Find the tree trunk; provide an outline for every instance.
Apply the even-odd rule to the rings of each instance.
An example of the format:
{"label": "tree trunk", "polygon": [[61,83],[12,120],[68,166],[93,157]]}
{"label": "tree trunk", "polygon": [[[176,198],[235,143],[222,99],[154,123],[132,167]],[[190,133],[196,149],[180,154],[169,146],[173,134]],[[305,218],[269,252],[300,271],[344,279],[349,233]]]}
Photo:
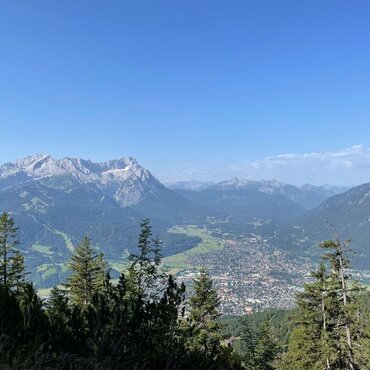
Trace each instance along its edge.
{"label": "tree trunk", "polygon": [[340,267],[340,272],[341,284],[342,288],[343,302],[345,317],[345,326],[348,351],[349,369],[351,370],[355,370],[353,355],[352,339],[346,311],[347,301],[347,290],[345,278],[343,259],[343,252],[342,245],[339,241],[338,243],[338,247]]}

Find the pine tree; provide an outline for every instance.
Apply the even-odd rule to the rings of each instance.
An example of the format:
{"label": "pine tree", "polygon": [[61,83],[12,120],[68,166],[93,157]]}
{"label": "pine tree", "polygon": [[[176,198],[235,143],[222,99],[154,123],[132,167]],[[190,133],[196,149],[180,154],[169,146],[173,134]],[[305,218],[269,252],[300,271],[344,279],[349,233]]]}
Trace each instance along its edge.
{"label": "pine tree", "polygon": [[355,356],[359,361],[360,365],[360,369],[369,369],[370,367],[370,324],[369,320],[370,318],[369,313],[368,311],[366,317],[362,317],[362,322],[364,327],[360,334],[358,338],[358,345],[356,349],[355,347]]}
{"label": "pine tree", "polygon": [[70,325],[71,309],[68,303],[68,298],[66,292],[56,287],[55,287],[50,291],[50,296],[46,303],[46,314],[48,318],[49,323],[52,334],[50,337],[50,340],[54,348],[61,350],[70,350],[74,343],[72,343],[71,329]]}
{"label": "pine tree", "polygon": [[242,325],[240,337],[241,345],[241,356],[243,363],[244,367],[251,370],[255,369],[256,360],[255,357],[256,343],[257,337],[256,339],[256,334],[252,328],[249,319],[245,316],[242,321]]}
{"label": "pine tree", "polygon": [[295,325],[290,336],[288,351],[283,357],[280,368],[286,370],[315,370],[330,369],[330,364],[333,360],[330,349],[331,347],[329,340],[329,309],[331,305],[329,303],[330,296],[327,292],[329,279],[325,265],[321,263],[317,271],[311,273],[311,277],[315,280],[311,283],[305,283],[303,292],[297,294],[296,301],[298,308],[295,320]]}
{"label": "pine tree", "polygon": [[22,288],[22,289],[17,295],[23,318],[23,327],[22,338],[38,346],[42,345],[46,340],[48,336],[48,322],[43,307],[43,302],[38,296],[36,291],[32,283],[26,283]]}
{"label": "pine tree", "polygon": [[149,325],[146,328],[146,332],[150,334],[150,338],[147,342],[149,349],[150,347],[149,356],[155,358],[155,362],[150,365],[154,368],[166,368],[170,369],[174,367],[178,353],[178,346],[183,343],[178,324],[179,315],[182,317],[181,306],[184,302],[185,296],[185,288],[184,284],[178,285],[172,275],[168,275],[166,288],[159,301],[147,304]]}
{"label": "pine tree", "polygon": [[336,242],[331,240],[323,242],[320,246],[327,252],[322,256],[323,262],[312,276],[315,282],[305,284],[304,291],[296,296],[299,309],[296,321],[297,325],[293,330],[290,337],[288,351],[283,357],[280,368],[290,370],[318,370],[323,369],[327,370],[342,369],[352,370],[357,369],[362,357],[355,358],[354,344],[358,345],[360,331],[362,326],[358,318],[360,314],[358,295],[362,291],[355,283],[350,290],[347,285],[349,264],[348,255],[348,242],[342,244],[337,238]]}
{"label": "pine tree", "polygon": [[127,293],[126,288],[126,281],[125,274],[122,272],[119,278],[118,284],[113,288],[112,301],[113,309],[112,316],[111,339],[111,345],[114,355],[120,348],[123,352],[125,347],[126,349],[127,338],[128,306],[128,302],[126,298]]}
{"label": "pine tree", "polygon": [[103,253],[101,253],[97,256],[96,260],[96,264],[98,269],[96,281],[97,290],[102,292],[107,286],[107,281],[111,280],[110,279],[110,275],[108,271],[107,264],[107,262],[105,261]]}
{"label": "pine tree", "polygon": [[8,285],[11,287],[15,287],[18,292],[24,285],[26,283],[25,278],[25,274],[24,257],[19,251],[15,251],[10,261],[8,272]]}
{"label": "pine tree", "polygon": [[177,334],[178,327],[177,329],[178,320],[179,316],[183,317],[184,313],[182,305],[184,304],[185,298],[185,292],[186,288],[184,283],[178,284],[172,275],[168,275],[166,289],[163,295],[158,304],[159,312],[162,321],[160,330],[164,337],[168,336],[168,338],[163,338],[164,341],[173,341]]}
{"label": "pine tree", "polygon": [[18,229],[15,225],[14,219],[8,213],[4,212],[0,218],[0,283],[1,283],[10,288],[16,287],[19,288],[24,282],[25,273],[24,272],[24,259],[23,257],[16,248],[19,243],[17,239],[17,231]]}
{"label": "pine tree", "polygon": [[125,274],[122,272],[119,278],[118,283],[115,287],[113,292],[114,308],[115,321],[117,324],[116,328],[122,327],[126,326],[127,322],[127,307],[126,292],[127,294],[126,285],[126,281]]}
{"label": "pine tree", "polygon": [[337,339],[337,351],[339,354],[337,360],[338,364],[351,370],[358,368],[354,358],[353,342],[354,336],[352,325],[354,320],[351,314],[353,307],[351,300],[350,292],[354,293],[354,289],[349,290],[347,281],[349,277],[347,272],[350,265],[348,257],[349,245],[350,241],[340,242],[338,238],[335,241],[331,240],[325,241],[319,245],[328,252],[323,255],[323,259],[329,261],[331,269],[329,292],[333,298],[335,313],[328,318],[334,320],[332,332]]}
{"label": "pine tree", "polygon": [[81,308],[87,308],[87,306],[91,304],[92,298],[99,288],[101,268],[98,263],[96,254],[90,245],[90,239],[85,235],[81,243],[77,248],[71,259],[69,266],[71,273],[66,285],[69,291],[72,303]]}
{"label": "pine tree", "polygon": [[270,320],[269,318],[263,321],[260,327],[257,337],[254,354],[255,364],[255,370],[271,370],[275,369],[274,360],[275,362],[279,349],[278,341],[276,338],[272,330]]}
{"label": "pine tree", "polygon": [[19,338],[22,338],[23,320],[22,313],[15,293],[4,285],[0,285],[0,368],[11,368],[10,364],[16,355],[19,348]]}
{"label": "pine tree", "polygon": [[139,254],[131,254],[129,257],[130,265],[128,269],[127,282],[127,292],[133,302],[136,302],[138,308],[146,298],[150,298],[154,300],[158,300],[158,290],[156,289],[164,280],[165,275],[158,270],[161,262],[161,256],[160,252],[162,246],[159,238],[152,239],[152,228],[149,219],[145,219],[140,225],[141,229],[139,237],[138,246]]}
{"label": "pine tree", "polygon": [[219,310],[220,302],[216,289],[213,286],[212,280],[204,268],[193,281],[193,292],[189,300],[189,307],[188,322],[190,329],[189,347],[192,349],[199,350],[207,356],[214,356],[219,352],[220,342],[222,338],[220,332],[221,326],[218,320],[221,314]]}

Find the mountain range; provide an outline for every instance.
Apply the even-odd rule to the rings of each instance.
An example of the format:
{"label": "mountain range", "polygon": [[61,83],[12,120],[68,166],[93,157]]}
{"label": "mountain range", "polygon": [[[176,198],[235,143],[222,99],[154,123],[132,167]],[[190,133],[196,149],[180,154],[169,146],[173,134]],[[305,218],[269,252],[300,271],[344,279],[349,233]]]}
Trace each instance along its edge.
{"label": "mountain range", "polygon": [[143,168],[131,157],[108,161],[103,163],[97,163],[79,158],[65,158],[58,160],[53,159],[50,155],[35,155],[17,161],[13,163],[6,163],[0,167],[0,190],[5,189],[10,186],[23,185],[31,182],[48,178],[69,178],[86,185],[92,184],[104,194],[110,197],[123,207],[127,207],[139,204],[146,198],[156,199],[161,197],[163,193],[167,193],[167,189],[147,170]]}
{"label": "mountain range", "polygon": [[211,182],[185,181],[170,183],[166,186],[174,190],[193,190],[197,191],[208,190],[249,190],[272,195],[281,195],[297,203],[306,209],[314,208],[330,197],[347,191],[350,187],[329,185],[317,186],[306,184],[300,187],[284,183],[278,180],[260,181],[241,179],[235,178],[217,183]]}
{"label": "mountain range", "polygon": [[0,166],[0,210],[11,212],[20,228],[19,233],[21,249],[25,253],[28,268],[32,271],[34,281],[41,286],[58,282],[67,272],[65,263],[84,234],[89,234],[97,251],[102,251],[111,262],[119,263],[126,254],[134,250],[141,220],[147,217],[151,219],[155,233],[160,234],[164,242],[163,255],[171,255],[196,246],[201,239],[168,231],[172,226],[184,224],[206,227],[214,233],[239,235],[247,233],[254,233],[270,238],[272,243],[296,253],[310,254],[313,244],[331,234],[323,226],[322,219],[329,219],[344,236],[354,233],[354,245],[365,257],[367,248],[357,248],[360,244],[364,246],[370,239],[367,225],[370,215],[370,183],[349,190],[343,187],[306,185],[298,187],[275,180],[265,181],[242,180],[235,178],[217,183],[181,182],[165,186],[134,159],[130,157],[99,163],[79,158],[54,159],[49,155],[35,155]]}
{"label": "mountain range", "polygon": [[322,240],[335,238],[339,238],[341,241],[350,240],[352,252],[350,254],[351,260],[355,267],[362,269],[369,269],[370,265],[370,182],[353,188],[342,194],[339,194],[329,198],[319,206],[313,209],[277,228],[277,239],[280,246],[300,255],[304,252],[310,257],[317,255],[320,252],[317,246]]}

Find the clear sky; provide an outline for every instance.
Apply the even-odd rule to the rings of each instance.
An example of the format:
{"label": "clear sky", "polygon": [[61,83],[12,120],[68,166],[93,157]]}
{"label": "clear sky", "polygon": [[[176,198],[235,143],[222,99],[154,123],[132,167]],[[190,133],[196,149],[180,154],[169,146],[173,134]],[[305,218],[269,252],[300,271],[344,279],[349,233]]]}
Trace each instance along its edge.
{"label": "clear sky", "polygon": [[78,156],[95,160],[104,160],[131,155],[162,180],[206,179],[218,180],[234,176],[249,178],[277,178],[294,183],[325,182],[348,184],[370,181],[370,42],[370,2],[365,0],[239,0],[134,1],[54,0],[2,0],[0,7],[0,163],[37,153],[49,153],[55,157]]}

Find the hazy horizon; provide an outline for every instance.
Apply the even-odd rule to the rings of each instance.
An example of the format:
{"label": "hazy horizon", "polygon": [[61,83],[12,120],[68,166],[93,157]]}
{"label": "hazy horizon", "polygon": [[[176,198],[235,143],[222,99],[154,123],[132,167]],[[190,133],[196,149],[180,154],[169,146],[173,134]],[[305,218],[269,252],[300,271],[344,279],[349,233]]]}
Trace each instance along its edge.
{"label": "hazy horizon", "polygon": [[[310,184],[318,186],[330,185],[337,186],[356,186],[370,181],[364,181],[356,183],[342,183],[305,181],[297,182],[284,180],[285,176],[283,171],[286,166],[294,166],[301,171],[307,171],[307,166],[305,169],[305,161],[320,161],[321,164],[326,163],[326,170],[330,170],[334,171],[342,169],[348,170],[357,170],[361,165],[361,160],[366,161],[369,154],[366,154],[370,149],[362,146],[358,145],[341,152],[331,153],[313,153],[301,155],[287,154],[264,158],[258,161],[246,161],[238,166],[225,167],[224,170],[219,169],[212,173],[205,172],[203,173],[199,170],[188,170],[180,168],[173,172],[173,176],[179,174],[178,178],[175,177],[167,178],[157,174],[138,160],[139,164],[148,170],[164,184],[171,184],[179,182],[218,182],[230,180],[236,178],[243,180],[259,181],[268,180],[276,180],[299,187],[306,184]],[[114,158],[108,158],[96,160],[82,156],[72,157],[68,155],[57,157],[49,153],[33,153],[26,157],[13,159],[4,163],[0,163],[0,166],[6,163],[12,163],[30,156],[45,155],[49,155],[56,160],[63,158],[79,158],[96,162],[102,162],[119,159],[125,157],[131,157],[137,159],[129,155],[125,155]],[[258,176],[257,173],[260,169],[266,176]],[[251,170],[248,172],[244,171],[248,166]],[[325,170],[322,164],[320,169]],[[316,168],[312,167],[313,171]],[[276,174],[281,176],[274,176]]]}

